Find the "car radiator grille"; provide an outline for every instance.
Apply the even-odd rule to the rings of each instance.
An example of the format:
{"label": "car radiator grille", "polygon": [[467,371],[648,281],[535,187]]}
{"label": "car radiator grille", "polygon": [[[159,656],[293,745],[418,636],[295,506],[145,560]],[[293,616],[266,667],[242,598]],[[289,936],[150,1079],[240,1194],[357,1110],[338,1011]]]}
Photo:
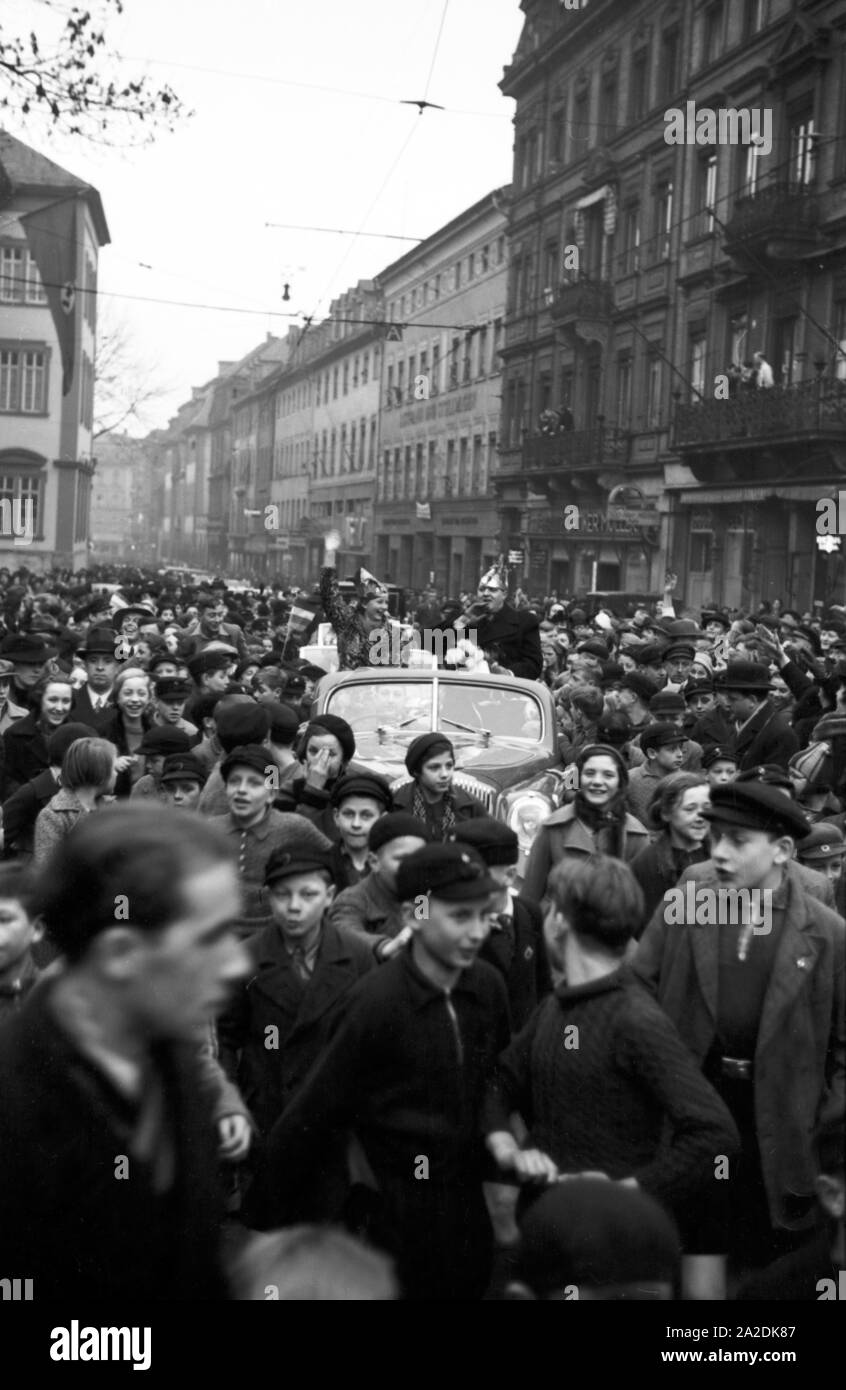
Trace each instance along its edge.
{"label": "car radiator grille", "polygon": [[[453,779],[453,784],[476,797],[484,806],[487,814],[494,816],[496,812],[497,793],[495,789],[467,774],[461,773],[455,773]],[[401,787],[408,784],[412,779],[404,776],[391,783],[391,791],[396,792]]]}

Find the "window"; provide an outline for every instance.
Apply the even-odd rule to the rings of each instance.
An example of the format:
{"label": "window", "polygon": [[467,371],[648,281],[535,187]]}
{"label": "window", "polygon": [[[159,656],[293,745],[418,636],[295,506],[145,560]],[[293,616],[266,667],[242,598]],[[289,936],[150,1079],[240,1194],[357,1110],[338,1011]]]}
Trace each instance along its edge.
{"label": "window", "polygon": [[[11,505],[4,507],[0,506],[0,535],[7,537],[13,534],[40,535],[41,521],[43,478],[39,475],[13,472],[7,465],[0,473],[0,503],[6,501]],[[4,513],[8,515],[9,529],[2,524],[8,519]]]}
{"label": "window", "polygon": [[622,229],[622,253],[620,259],[621,274],[633,274],[639,269],[640,253],[640,210],[638,202],[629,205],[623,210]]}
{"label": "window", "polygon": [[333,370],[333,399],[337,399],[338,395],[338,380],[339,374],[337,365]]}
{"label": "window", "polygon": [[796,376],[795,345],[797,322],[795,317],[777,320],[775,339],[776,346],[775,359],[772,365],[776,383],[784,387],[792,385]]}
{"label": "window", "polygon": [[703,41],[703,61],[706,65],[717,61],[720,56],[723,42],[724,24],[724,8],[722,0],[710,5],[704,12]]}
{"label": "window", "polygon": [[454,274],[454,289],[457,290],[461,287],[462,280],[461,265],[461,260],[455,263]]}
{"label": "window", "polygon": [[361,384],[366,385],[368,381],[369,371],[369,352],[365,352],[362,356],[361,371]]}
{"label": "window", "polygon": [[432,349],[432,375],[431,394],[437,394],[440,389],[440,342],[434,342]]}
{"label": "window", "polygon": [[36,264],[25,246],[7,244],[0,247],[0,302],[11,303],[45,304],[47,299]]}
{"label": "window", "polygon": [[705,395],[707,345],[707,336],[702,332],[697,331],[691,335],[689,345],[689,372],[691,387],[691,401],[695,402]]}
{"label": "window", "polygon": [[648,429],[659,429],[661,425],[662,387],[662,360],[653,354],[648,360],[647,367],[647,413],[646,424]]}
{"label": "window", "polygon": [[462,374],[461,378],[463,384],[469,383],[471,379],[471,352],[472,334],[467,333],[464,339],[464,343],[462,363]]}
{"label": "window", "polygon": [[552,407],[552,372],[548,370],[540,373],[538,380],[537,409],[538,416]]}
{"label": "window", "polygon": [[487,244],[482,247],[480,254],[480,273],[484,273],[489,270],[490,258],[490,248]]}
{"label": "window", "polygon": [[835,358],[835,375],[838,380],[846,381],[846,301],[841,301],[835,305],[835,330],[834,335],[839,345]]}
{"label": "window", "polygon": [[630,356],[620,356],[617,363],[617,428],[628,428],[630,423],[632,395],[632,362]]}
{"label": "window", "polygon": [[563,108],[559,107],[552,112],[550,127],[549,152],[549,163],[553,165],[564,163],[564,136],[565,124]]}
{"label": "window", "polygon": [[503,235],[497,238],[497,264],[502,265],[505,260],[505,236]]}
{"label": "window", "polygon": [[0,412],[23,414],[47,414],[47,374],[50,354],[46,348],[28,349],[7,348],[0,348]]}
{"label": "window", "polygon": [[759,183],[762,154],[760,146],[754,144],[750,144],[744,149],[740,147],[739,156],[742,163],[741,191],[743,195],[748,196],[754,195],[757,191]]}
{"label": "window", "polygon": [[795,187],[809,186],[814,182],[816,170],[815,136],[815,124],[812,116],[806,114],[792,119],[790,130],[790,182]]}
{"label": "window", "polygon": [[690,553],[689,570],[698,573],[707,573],[713,569],[713,531],[698,531],[690,533]]}
{"label": "window", "polygon": [[661,47],[660,79],[663,99],[669,100],[677,91],[680,85],[680,30],[675,27],[664,31],[662,36]]}
{"label": "window", "polygon": [[467,268],[468,274],[468,281],[473,280],[475,273],[475,253],[471,252],[468,256]]}
{"label": "window", "polygon": [[405,391],[405,360],[400,360],[397,365],[397,377],[396,402],[398,405],[403,402]]}
{"label": "window", "polygon": [[472,443],[472,469],[470,481],[470,492],[474,495],[480,495],[483,491],[483,441],[481,435],[474,435]]}
{"label": "window", "polygon": [[436,274],[434,278],[433,287],[433,294],[436,301],[440,296],[441,278],[440,274]]}
{"label": "window", "polygon": [[353,389],[357,388],[359,384],[360,366],[360,360],[358,355],[355,355],[353,363],[352,385]]}
{"label": "window", "polygon": [[479,331],[478,336],[477,376],[482,377],[486,375],[488,368],[488,330],[487,326],[482,326]]}
{"label": "window", "polygon": [[499,318],[494,321],[494,334],[490,368],[492,375],[500,371],[500,353],[502,348],[503,330],[503,320]]}
{"label": "window", "polygon": [[656,189],[654,258],[657,262],[670,257],[671,232],[673,215],[673,184],[668,178],[659,182]]}
{"label": "window", "polygon": [[714,212],[716,201],[717,177],[717,154],[710,154],[699,160],[697,167],[697,205],[700,210],[698,222],[698,235],[713,234],[715,226]]}
{"label": "window", "polygon": [[640,48],[633,53],[630,78],[629,109],[629,120],[638,121],[645,115],[648,108],[648,49]]}
{"label": "window", "polygon": [[544,250],[544,261],[543,284],[544,290],[553,290],[557,287],[559,279],[559,248],[557,240],[551,240],[546,243]]}
{"label": "window", "polygon": [[766,19],[767,0],[744,0],[745,4],[743,34],[743,38],[748,38],[764,27]]}
{"label": "window", "polygon": [[436,483],[436,468],[437,448],[435,440],[429,440],[427,450],[427,458],[424,497],[434,495]]}
{"label": "window", "polygon": [[576,160],[586,153],[590,145],[589,106],[589,90],[587,86],[576,92],[573,109],[573,119],[571,127],[571,157]]}
{"label": "window", "polygon": [[391,408],[393,404],[394,380],[393,382],[394,372],[393,364],[388,364],[386,372],[386,408]]}
{"label": "window", "polygon": [[729,322],[729,354],[728,359],[731,364],[741,365],[744,360],[749,356],[747,339],[748,335],[748,316],[744,310],[731,316]]}

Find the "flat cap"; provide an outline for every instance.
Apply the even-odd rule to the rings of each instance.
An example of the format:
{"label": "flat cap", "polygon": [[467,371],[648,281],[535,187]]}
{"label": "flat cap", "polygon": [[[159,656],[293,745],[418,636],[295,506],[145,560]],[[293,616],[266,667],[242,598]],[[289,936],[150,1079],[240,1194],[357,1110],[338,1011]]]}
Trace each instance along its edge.
{"label": "flat cap", "polygon": [[266,864],[264,882],[269,886],[294,875],[322,870],[332,875],[334,862],[332,842],[304,817],[300,817],[301,825],[290,826],[285,832],[285,843],[274,850]]}
{"label": "flat cap", "polygon": [[472,847],[481,857],[488,866],[504,866],[516,864],[519,858],[519,843],[517,834],[506,823],[493,817],[478,817],[460,824],[455,831],[455,842]]}
{"label": "flat cap", "polygon": [[804,839],[798,842],[796,847],[797,855],[803,862],[808,860],[823,862],[833,858],[842,856],[846,851],[846,844],[842,830],[832,823],[818,822]]}
{"label": "flat cap", "polygon": [[651,699],[656,693],[656,687],[650,678],[638,672],[630,672],[622,679],[621,688],[630,690],[637,696],[640,701],[648,706]]}
{"label": "flat cap", "polygon": [[204,766],[194,754],[189,752],[176,754],[166,757],[160,781],[164,783],[186,780],[193,780],[198,782],[201,786],[205,784],[206,776]]}
{"label": "flat cap", "polygon": [[333,807],[338,807],[350,796],[370,797],[378,801],[387,810],[392,804],[392,794],[388,782],[377,774],[364,771],[346,774],[337,779],[331,791],[330,802]]}
{"label": "flat cap", "polygon": [[154,684],[154,692],[156,697],[163,699],[187,699],[192,692],[193,687],[189,681],[183,678],[174,676],[158,677]]}
{"label": "flat cap", "polygon": [[707,770],[720,760],[736,762],[736,754],[734,748],[728,744],[719,745],[711,744],[704,747],[701,760],[702,768]]}
{"label": "flat cap", "polygon": [[791,799],[776,787],[753,781],[740,784],[734,782],[711,789],[711,806],[702,813],[708,820],[781,835],[789,835],[797,841],[807,837],[811,827],[806,817]]}
{"label": "flat cap", "polygon": [[498,887],[489,874],[484,859],[473,849],[454,842],[443,844],[428,844],[401,861],[397,874],[397,894],[402,901],[429,894],[453,903],[487,898]]}
{"label": "flat cap", "polygon": [[235,747],[220,764],[221,779],[226,783],[232,771],[237,767],[246,767],[266,777],[275,766],[268,750],[261,745],[255,744],[248,744]]}
{"label": "flat cap", "polygon": [[687,741],[687,735],[672,722],[660,720],[646,726],[640,736],[640,743],[641,751],[646,753],[648,749],[656,749],[683,743]]}
{"label": "flat cap", "polygon": [[426,823],[407,812],[389,812],[377,819],[371,827],[368,838],[368,846],[371,851],[375,852],[391,841],[403,838],[418,838],[427,843],[431,841],[431,833]]}
{"label": "flat cap", "polygon": [[183,730],[171,725],[150,727],[143,735],[138,751],[143,754],[158,755],[169,755],[188,752],[191,744],[191,740],[188,734]]}
{"label": "flat cap", "polygon": [[683,695],[679,692],[661,690],[651,696],[649,703],[650,714],[661,715],[684,713],[686,708]]}

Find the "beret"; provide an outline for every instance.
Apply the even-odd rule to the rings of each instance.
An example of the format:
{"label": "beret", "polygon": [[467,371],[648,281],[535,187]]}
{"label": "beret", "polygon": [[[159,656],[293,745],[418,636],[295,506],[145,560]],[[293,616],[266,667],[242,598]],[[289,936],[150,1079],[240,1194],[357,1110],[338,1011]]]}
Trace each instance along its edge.
{"label": "beret", "polygon": [[144,733],[138,751],[143,754],[161,755],[188,752],[191,744],[191,739],[185,731],[174,726],[153,726]]}
{"label": "beret", "polygon": [[160,781],[164,783],[180,780],[195,780],[203,786],[207,778],[203,765],[196,756],[189,752],[176,754],[166,757]]}
{"label": "beret", "polygon": [[810,823],[795,803],[776,787],[753,781],[740,784],[734,782],[711,789],[711,807],[703,812],[705,818],[712,821],[791,836],[798,842],[810,833]]}
{"label": "beret", "polygon": [[370,797],[379,801],[386,810],[392,803],[392,795],[390,787],[386,780],[377,774],[366,772],[346,773],[338,778],[331,790],[330,800],[332,807],[339,807],[346,798],[352,796]]}
{"label": "beret", "polygon": [[660,720],[647,726],[640,735],[640,743],[641,751],[645,753],[649,749],[656,749],[686,742],[687,735],[672,722]]}
{"label": "beret", "polygon": [[413,837],[422,839],[427,843],[431,841],[431,833],[426,823],[407,812],[390,812],[376,819],[370,830],[368,840],[368,848],[375,853],[385,844],[396,839]]}
{"label": "beret", "polygon": [[264,777],[275,767],[267,749],[257,744],[248,744],[235,747],[220,764],[221,777],[225,783],[235,767],[246,767],[259,773]]}
{"label": "beret", "polygon": [[448,752],[454,756],[454,748],[448,737],[439,732],[431,732],[420,735],[413,740],[408,749],[405,759],[405,765],[410,775],[414,775],[421,765],[428,759],[442,752]]}
{"label": "beret", "polygon": [[800,859],[805,860],[809,859],[823,861],[842,855],[846,850],[843,832],[837,825],[825,822],[816,822],[809,835],[797,843],[796,850]]}
{"label": "beret", "polygon": [[498,887],[489,874],[484,859],[473,849],[456,842],[442,844],[428,844],[402,860],[397,871],[397,895],[403,902],[427,894],[453,902],[474,900],[488,897]]}
{"label": "beret", "polygon": [[297,874],[320,870],[333,874],[334,859],[332,842],[304,817],[300,817],[301,824],[289,827],[285,833],[285,841],[272,852],[266,864],[264,882],[268,886],[283,879]]}
{"label": "beret", "polygon": [[[340,717],[329,714],[323,714],[311,719],[307,728],[304,741],[306,745],[313,734],[321,735],[332,734],[339,742],[345,762],[349,762],[354,756],[356,749],[355,736],[351,726],[347,721]],[[293,679],[286,689],[291,690],[293,683]]]}
{"label": "beret", "polygon": [[492,817],[478,817],[460,824],[455,831],[455,842],[470,846],[478,853],[488,866],[498,866],[516,864],[519,858],[519,843],[517,834],[504,822]]}

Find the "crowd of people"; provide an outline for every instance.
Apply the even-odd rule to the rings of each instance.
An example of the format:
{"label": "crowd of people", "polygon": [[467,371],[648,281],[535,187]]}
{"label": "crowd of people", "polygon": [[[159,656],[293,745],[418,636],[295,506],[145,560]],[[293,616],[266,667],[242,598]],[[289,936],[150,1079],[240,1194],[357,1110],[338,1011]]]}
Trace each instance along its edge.
{"label": "crowd of people", "polygon": [[[753,614],[675,611],[671,576],[662,599],[619,614],[555,595],[510,597],[507,571],[496,565],[454,602],[429,587],[393,613],[387,584],[364,572],[348,597],[329,566],[311,596],[272,584],[234,595],[222,578],[192,588],[160,574],[117,567],[42,575],[0,570],[0,1019],[0,1263],[7,1275],[34,1279],[35,1296],[141,1299],[819,1299],[844,1266],[844,935],[846,931],[846,606],[797,613],[774,601]],[[324,669],[301,655],[323,622],[333,625],[340,670],[410,658],[438,632],[443,662],[548,686],[556,710],[561,802],[539,827],[523,872],[516,832],[455,783],[456,750],[445,731],[410,734],[400,783],[357,761],[355,729],[313,703]]]}

